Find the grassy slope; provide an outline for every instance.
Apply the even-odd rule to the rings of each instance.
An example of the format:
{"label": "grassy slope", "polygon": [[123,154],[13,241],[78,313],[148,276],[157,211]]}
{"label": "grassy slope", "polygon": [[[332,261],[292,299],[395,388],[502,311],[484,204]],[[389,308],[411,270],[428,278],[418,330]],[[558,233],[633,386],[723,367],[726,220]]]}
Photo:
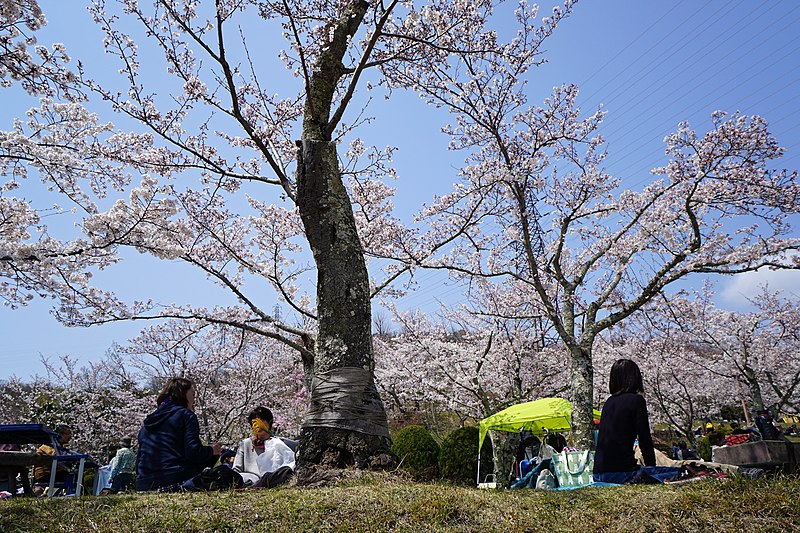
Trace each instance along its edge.
{"label": "grassy slope", "polygon": [[506,531],[701,531],[699,530],[800,531],[800,480],[791,478],[751,481],[743,480],[709,481],[673,486],[637,486],[569,491],[485,491],[439,484],[417,484],[372,474],[331,487],[308,489],[293,488],[233,493],[153,494],[31,500],[20,498],[0,502],[0,531],[183,531]]}

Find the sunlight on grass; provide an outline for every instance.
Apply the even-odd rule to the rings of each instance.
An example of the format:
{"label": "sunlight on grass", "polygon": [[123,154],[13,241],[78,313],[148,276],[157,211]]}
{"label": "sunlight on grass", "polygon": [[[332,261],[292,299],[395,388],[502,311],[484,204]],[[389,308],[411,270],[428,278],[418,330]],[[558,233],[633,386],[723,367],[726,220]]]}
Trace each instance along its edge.
{"label": "sunlight on grass", "polygon": [[641,531],[758,530],[788,531],[800,529],[800,480],[783,476],[754,481],[736,479],[667,486],[632,486],[571,491],[486,491],[443,484],[414,483],[385,474],[366,474],[331,487],[310,489],[290,488],[267,491],[167,494],[138,494],[80,498],[7,500],[0,503],[0,531],[343,531],[583,531],[637,530]]}

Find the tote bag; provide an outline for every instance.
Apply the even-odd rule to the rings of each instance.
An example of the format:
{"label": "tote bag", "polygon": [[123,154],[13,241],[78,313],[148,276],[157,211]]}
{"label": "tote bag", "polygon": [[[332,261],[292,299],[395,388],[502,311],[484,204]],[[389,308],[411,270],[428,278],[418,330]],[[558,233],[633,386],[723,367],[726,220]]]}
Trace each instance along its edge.
{"label": "tote bag", "polygon": [[591,484],[593,480],[594,452],[588,451],[563,451],[552,456],[553,467],[560,487],[567,487]]}

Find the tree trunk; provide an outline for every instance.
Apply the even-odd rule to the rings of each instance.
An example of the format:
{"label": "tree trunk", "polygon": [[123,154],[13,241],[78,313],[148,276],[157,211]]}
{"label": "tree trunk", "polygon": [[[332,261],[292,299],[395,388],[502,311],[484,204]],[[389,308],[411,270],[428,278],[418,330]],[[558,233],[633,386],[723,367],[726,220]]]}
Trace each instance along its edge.
{"label": "tree trunk", "polygon": [[302,138],[298,144],[297,183],[296,202],[317,268],[317,300],[318,332],[315,346],[308,412],[301,430],[298,460],[298,482],[308,484],[330,479],[330,470],[351,466],[360,468],[393,466],[397,460],[391,452],[386,414],[374,382],[374,361],[372,344],[369,281],[362,247],[358,236],[350,199],[342,181],[335,144],[330,139],[336,123],[331,123],[331,110],[339,84],[346,71],[342,62],[369,6],[365,0],[351,0],[342,9],[339,18],[329,24],[329,41],[308,71]]}
{"label": "tree trunk", "polygon": [[519,434],[490,430],[488,433],[492,445],[493,459],[493,472],[497,482],[505,484],[514,478],[512,474],[511,478],[508,477],[512,472],[512,466],[516,450]]}
{"label": "tree trunk", "polygon": [[583,449],[594,449],[593,398],[593,370],[591,349],[579,346],[574,346],[570,349],[571,363],[570,387],[572,395],[572,414],[571,423],[576,447]]}
{"label": "tree trunk", "polygon": [[350,201],[341,179],[335,146],[331,142],[304,140],[299,145],[298,160],[297,203],[318,271],[317,294],[318,334],[316,342],[309,410],[301,431],[298,461],[298,478],[300,483],[313,478],[318,466],[328,468],[391,466],[395,460],[391,453],[386,414],[373,380],[374,363],[371,334],[371,317],[368,275]]}
{"label": "tree trunk", "polygon": [[764,403],[761,388],[755,371],[748,366],[744,366],[743,371],[744,379],[749,389],[753,405],[752,409],[753,413],[764,409]]}

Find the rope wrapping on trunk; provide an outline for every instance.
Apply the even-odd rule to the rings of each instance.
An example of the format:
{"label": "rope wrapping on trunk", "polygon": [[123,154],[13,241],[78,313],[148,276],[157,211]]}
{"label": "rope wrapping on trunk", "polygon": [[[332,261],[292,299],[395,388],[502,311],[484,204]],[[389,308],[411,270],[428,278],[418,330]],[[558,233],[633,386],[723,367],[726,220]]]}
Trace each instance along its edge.
{"label": "rope wrapping on trunk", "polygon": [[318,427],[326,427],[353,431],[383,437],[389,437],[385,410],[370,372],[360,367],[343,367],[315,374],[312,380],[310,395],[310,405],[303,424],[303,428]]}

